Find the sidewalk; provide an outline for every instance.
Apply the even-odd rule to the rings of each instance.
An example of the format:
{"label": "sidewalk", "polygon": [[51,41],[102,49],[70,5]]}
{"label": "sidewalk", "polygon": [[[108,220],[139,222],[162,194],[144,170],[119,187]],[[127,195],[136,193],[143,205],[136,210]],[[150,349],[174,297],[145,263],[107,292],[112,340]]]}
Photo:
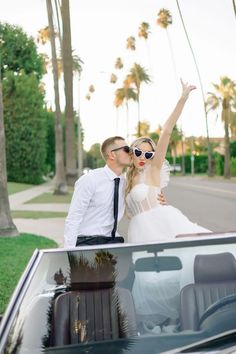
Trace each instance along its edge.
{"label": "sidewalk", "polygon": [[[63,247],[64,240],[63,239],[65,218],[54,218],[32,219],[25,219],[17,218],[12,220],[20,233],[30,233],[46,237],[54,240],[59,246],[59,247]],[[33,187],[24,191],[19,192],[9,196],[10,208],[12,210],[46,211],[63,212],[68,212],[69,204],[28,204],[23,204],[36,197],[53,189],[53,185],[50,183],[46,183],[46,184],[38,186]]]}

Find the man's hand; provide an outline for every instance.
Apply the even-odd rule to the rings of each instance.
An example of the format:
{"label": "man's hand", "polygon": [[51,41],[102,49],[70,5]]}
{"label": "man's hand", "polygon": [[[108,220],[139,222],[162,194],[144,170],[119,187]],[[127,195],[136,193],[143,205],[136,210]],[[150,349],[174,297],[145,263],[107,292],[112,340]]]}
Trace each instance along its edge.
{"label": "man's hand", "polygon": [[166,199],[162,191],[159,195],[158,193],[158,201],[159,201],[161,205],[167,205]]}

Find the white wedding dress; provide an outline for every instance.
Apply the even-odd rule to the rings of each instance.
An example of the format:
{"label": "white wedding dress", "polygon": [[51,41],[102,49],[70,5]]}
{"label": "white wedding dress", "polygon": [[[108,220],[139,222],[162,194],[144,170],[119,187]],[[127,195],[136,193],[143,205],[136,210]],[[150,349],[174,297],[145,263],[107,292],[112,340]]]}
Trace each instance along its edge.
{"label": "white wedding dress", "polygon": [[[140,174],[140,179],[139,183],[135,185],[127,196],[126,200],[128,215],[131,217],[128,230],[128,242],[133,243],[151,242],[160,240],[162,241],[174,239],[176,235],[181,234],[209,232],[210,231],[190,221],[181,211],[174,207],[169,205],[161,205],[157,198],[162,188],[166,187],[169,181],[170,170],[169,165],[166,160],[161,170],[160,187],[150,186],[144,183],[146,170]],[[154,327],[153,331],[161,331],[164,329],[158,325],[166,319],[177,320],[179,316],[178,309],[180,286],[180,271],[171,271],[169,272],[135,272],[135,279],[132,291],[137,314],[140,318],[148,319],[152,318],[154,323]],[[144,252],[139,252],[133,255],[133,262],[140,258],[154,255]],[[169,255],[175,255],[172,249]],[[167,249],[164,254],[168,255]]]}
{"label": "white wedding dress", "polygon": [[126,199],[128,216],[131,217],[128,230],[128,242],[132,243],[143,242],[149,242],[161,240],[161,241],[173,239],[176,235],[183,234],[202,233],[210,231],[189,220],[181,211],[174,207],[169,205],[161,205],[158,199],[158,195],[164,187],[166,187],[169,181],[170,170],[168,162],[165,161],[161,170],[160,183],[160,187],[150,186],[144,183],[146,170],[140,174],[140,181],[131,190]]}

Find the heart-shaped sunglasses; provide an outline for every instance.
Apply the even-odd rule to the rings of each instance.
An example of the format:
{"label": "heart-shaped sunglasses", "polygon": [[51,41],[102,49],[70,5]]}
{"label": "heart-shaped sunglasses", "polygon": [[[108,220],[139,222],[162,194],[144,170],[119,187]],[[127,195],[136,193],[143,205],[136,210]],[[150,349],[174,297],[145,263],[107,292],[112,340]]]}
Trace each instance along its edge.
{"label": "heart-shaped sunglasses", "polygon": [[136,157],[144,156],[143,157],[148,160],[149,159],[153,158],[153,157],[155,153],[154,151],[143,151],[140,149],[136,147],[135,146],[132,150]]}

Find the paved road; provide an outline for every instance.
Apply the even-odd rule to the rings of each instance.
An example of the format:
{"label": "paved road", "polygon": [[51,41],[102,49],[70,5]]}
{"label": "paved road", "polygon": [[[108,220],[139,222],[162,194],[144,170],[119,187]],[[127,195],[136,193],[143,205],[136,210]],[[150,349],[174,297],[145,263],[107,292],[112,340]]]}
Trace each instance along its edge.
{"label": "paved road", "polygon": [[[209,179],[205,177],[175,177],[171,176],[170,182],[164,191],[168,204],[175,206],[179,209],[192,221],[213,231],[236,231],[236,180],[234,179],[228,181],[213,179]],[[124,217],[119,226],[119,230],[122,235],[126,236],[127,232],[128,221]]]}
{"label": "paved road", "polygon": [[226,181],[213,179],[213,180],[196,176],[194,177],[172,177],[168,187],[165,192],[169,204],[170,204],[178,208],[193,221],[213,231],[236,231],[236,183],[231,181]]}

